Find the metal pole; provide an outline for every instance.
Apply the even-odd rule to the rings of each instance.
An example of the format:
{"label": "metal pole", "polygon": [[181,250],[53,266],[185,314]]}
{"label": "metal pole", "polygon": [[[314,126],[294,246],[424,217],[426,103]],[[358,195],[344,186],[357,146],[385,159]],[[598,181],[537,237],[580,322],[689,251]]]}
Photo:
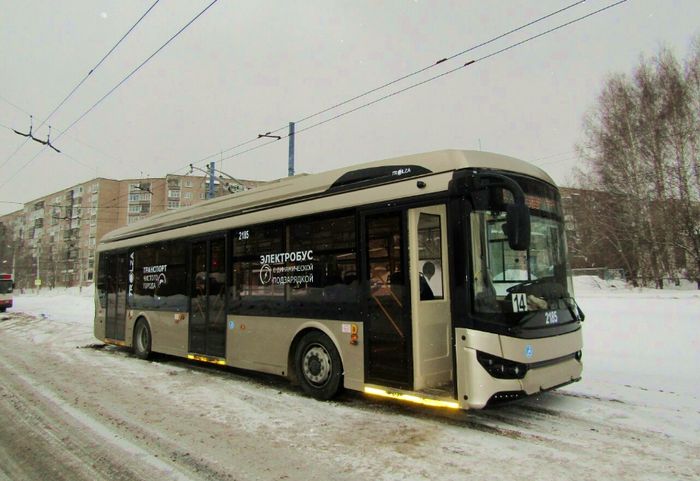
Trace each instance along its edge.
{"label": "metal pole", "polygon": [[209,165],[209,182],[207,195],[207,199],[211,199],[214,198],[214,189],[215,167],[215,163],[213,160]]}
{"label": "metal pole", "polygon": [[288,176],[294,176],[295,174],[295,123],[290,121],[289,126],[289,151],[288,172]]}
{"label": "metal pole", "polygon": [[[35,281],[38,280],[41,282],[40,267],[41,245],[40,243],[35,250],[36,256],[37,254],[36,261],[37,271]],[[41,286],[40,282],[37,287],[39,291],[40,290]]]}

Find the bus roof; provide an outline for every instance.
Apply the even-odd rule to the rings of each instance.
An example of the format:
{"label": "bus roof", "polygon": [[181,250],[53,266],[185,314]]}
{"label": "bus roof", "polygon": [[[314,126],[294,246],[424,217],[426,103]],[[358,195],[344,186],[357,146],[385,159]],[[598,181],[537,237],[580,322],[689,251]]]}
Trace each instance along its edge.
{"label": "bus roof", "polygon": [[541,169],[524,161],[512,157],[481,151],[453,150],[442,150],[381,160],[315,174],[302,174],[273,181],[250,190],[215,198],[192,206],[151,216],[143,220],[110,232],[103,237],[101,244],[142,236],[176,227],[237,214],[276,206],[282,203],[298,202],[305,199],[358,189],[365,187],[468,168],[486,168],[514,172],[534,177],[554,185],[554,181]]}

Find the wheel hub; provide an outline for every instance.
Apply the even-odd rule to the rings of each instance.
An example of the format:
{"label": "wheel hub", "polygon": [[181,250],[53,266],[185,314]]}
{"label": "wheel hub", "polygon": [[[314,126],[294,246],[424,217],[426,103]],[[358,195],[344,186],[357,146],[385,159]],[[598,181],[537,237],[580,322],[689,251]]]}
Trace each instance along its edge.
{"label": "wheel hub", "polygon": [[331,367],[332,365],[330,356],[323,346],[318,345],[314,345],[307,350],[303,359],[303,373],[306,379],[311,383],[318,386],[326,383],[330,379]]}

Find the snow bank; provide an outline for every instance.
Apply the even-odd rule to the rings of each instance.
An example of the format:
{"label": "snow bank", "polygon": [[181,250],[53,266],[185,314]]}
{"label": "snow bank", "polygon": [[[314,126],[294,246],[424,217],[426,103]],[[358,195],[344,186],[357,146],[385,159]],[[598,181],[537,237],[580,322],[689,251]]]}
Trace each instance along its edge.
{"label": "snow bank", "polygon": [[577,301],[587,317],[583,325],[584,347],[584,369],[582,381],[566,388],[567,392],[582,396],[616,400],[647,410],[650,416],[628,416],[630,424],[647,425],[649,429],[658,430],[662,424],[666,433],[692,438],[698,426],[688,431],[687,423],[697,415],[700,402],[700,384],[696,369],[700,362],[700,290],[633,288],[619,281],[608,282],[596,277],[583,276],[575,278],[575,290]]}
{"label": "snow bank", "polygon": [[38,317],[69,324],[76,324],[92,326],[94,319],[94,285],[82,289],[77,287],[33,290],[20,293],[15,292],[13,311],[24,312]]}

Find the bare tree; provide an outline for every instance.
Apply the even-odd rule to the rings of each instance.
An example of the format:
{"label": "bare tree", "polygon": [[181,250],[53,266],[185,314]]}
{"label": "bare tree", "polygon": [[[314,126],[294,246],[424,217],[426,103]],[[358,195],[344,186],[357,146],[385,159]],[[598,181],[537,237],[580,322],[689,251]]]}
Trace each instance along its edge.
{"label": "bare tree", "polygon": [[[643,282],[653,281],[658,288],[663,288],[665,278],[676,278],[682,275],[696,280],[700,289],[700,172],[698,155],[700,151],[700,37],[693,42],[690,54],[683,67],[668,49],[661,49],[658,55],[650,59],[642,58],[631,76],[613,75],[607,80],[595,106],[584,118],[584,139],[578,148],[587,165],[586,170],[579,172],[580,185],[600,191],[607,197],[594,199],[583,218],[595,233],[591,240],[596,247],[618,253],[617,263],[623,265],[630,276]],[[596,210],[596,206],[604,205],[606,210]]]}

